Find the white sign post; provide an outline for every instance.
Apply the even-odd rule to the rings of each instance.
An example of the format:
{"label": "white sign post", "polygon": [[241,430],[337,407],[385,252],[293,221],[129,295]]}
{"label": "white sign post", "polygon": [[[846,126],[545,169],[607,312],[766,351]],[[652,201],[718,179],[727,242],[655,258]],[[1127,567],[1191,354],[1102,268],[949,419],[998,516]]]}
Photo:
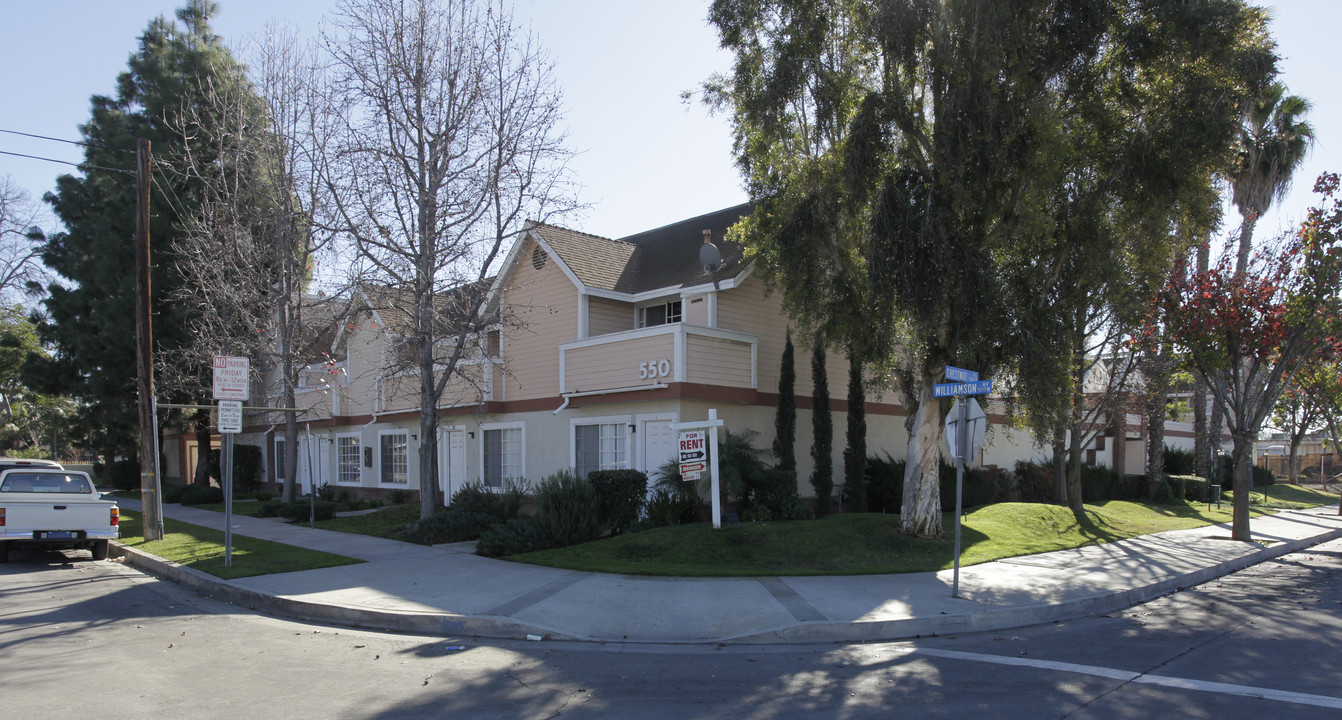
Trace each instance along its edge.
{"label": "white sign post", "polygon": [[[710,472],[710,487],[712,514],[712,524],[714,529],[721,529],[720,480],[718,458],[718,437],[717,428],[723,426],[724,422],[717,418],[716,409],[709,409],[707,421],[695,421],[671,424],[671,429],[678,431],[681,442],[678,442],[678,457],[682,468],[686,466],[686,454],[695,455],[703,451],[702,436],[707,433],[709,445],[708,460]],[[698,434],[697,447],[687,447],[685,437]],[[691,459],[689,465],[702,464],[702,460]],[[695,474],[695,480],[703,469],[701,466]],[[696,441],[690,440],[692,446]],[[699,433],[688,432],[695,430]]]}
{"label": "white sign post", "polygon": [[217,400],[234,400],[245,401],[249,399],[249,359],[245,357],[213,356],[213,398]]}
{"label": "white sign post", "polygon": [[955,382],[934,385],[934,397],[956,396],[956,405],[948,415],[945,426],[948,446],[956,460],[957,473],[954,530],[954,563],[952,597],[960,597],[958,592],[961,548],[961,523],[964,463],[982,447],[986,425],[986,416],[976,401],[967,396],[988,393],[992,388],[992,380],[979,381],[977,372],[947,366],[946,378]]}

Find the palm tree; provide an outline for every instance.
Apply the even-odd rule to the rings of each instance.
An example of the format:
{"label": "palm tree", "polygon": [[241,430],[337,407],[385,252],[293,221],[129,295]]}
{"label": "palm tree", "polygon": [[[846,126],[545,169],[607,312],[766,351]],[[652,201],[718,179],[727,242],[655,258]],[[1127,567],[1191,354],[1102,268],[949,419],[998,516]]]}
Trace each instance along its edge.
{"label": "palm tree", "polygon": [[1314,139],[1314,131],[1311,125],[1300,117],[1311,111],[1311,104],[1304,97],[1287,94],[1286,86],[1274,82],[1244,115],[1239,144],[1237,169],[1230,179],[1232,190],[1232,201],[1242,217],[1236,270],[1242,273],[1247,266],[1253,230],[1258,219],[1270,206],[1274,200],[1281,200],[1289,190],[1292,175],[1302,162]]}

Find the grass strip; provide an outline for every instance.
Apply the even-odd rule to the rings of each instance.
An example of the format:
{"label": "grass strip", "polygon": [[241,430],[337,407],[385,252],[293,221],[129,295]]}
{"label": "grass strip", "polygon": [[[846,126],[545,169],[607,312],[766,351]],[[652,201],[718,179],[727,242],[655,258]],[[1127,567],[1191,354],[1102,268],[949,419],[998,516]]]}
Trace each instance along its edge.
{"label": "grass strip", "polygon": [[369,513],[318,521],[316,528],[393,539],[399,539],[406,526],[416,524],[420,516],[420,505],[415,503],[381,508]]}
{"label": "grass strip", "polygon": [[164,539],[147,542],[143,537],[141,513],[122,509],[121,514],[121,543],[225,580],[262,575],[339,566],[364,562],[354,558],[233,534],[231,567],[224,567],[224,531],[164,518]]}
{"label": "grass strip", "polygon": [[[953,565],[952,513],[944,515],[946,538],[941,540],[916,539],[898,533],[898,515],[840,514],[810,521],[730,524],[715,532],[707,523],[653,529],[569,547],[512,556],[511,560],[566,569],[639,575],[725,577],[884,574],[943,570]],[[1194,502],[1165,505],[1118,501],[1088,505],[1081,518],[1062,506],[1005,502],[968,511],[962,524],[962,565],[1105,543],[1153,533],[1230,522],[1232,514],[1228,500],[1219,508]],[[1336,502],[1337,496],[1292,486],[1267,487],[1267,504],[1252,507],[1254,515]]]}

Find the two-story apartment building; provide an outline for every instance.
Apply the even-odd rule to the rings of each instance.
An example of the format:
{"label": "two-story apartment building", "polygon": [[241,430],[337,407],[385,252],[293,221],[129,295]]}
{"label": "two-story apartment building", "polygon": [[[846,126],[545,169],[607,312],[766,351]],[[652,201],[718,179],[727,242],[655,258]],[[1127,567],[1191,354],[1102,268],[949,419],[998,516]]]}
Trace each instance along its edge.
{"label": "two-story apartment building", "polygon": [[[507,477],[537,480],[560,469],[636,468],[651,474],[673,455],[676,422],[705,419],[712,408],[731,431],[756,430],[760,447],[771,445],[781,357],[789,325],[778,295],[771,295],[738,246],[724,239],[728,228],[749,208],[744,204],[616,240],[545,224],[534,225],[518,237],[489,290],[489,314],[499,320],[476,340],[439,404],[439,483],[446,497],[471,480],[499,486]],[[300,422],[299,481],[304,489],[325,484],[363,494],[418,487],[418,375],[393,363],[408,316],[391,297],[377,297],[356,293],[349,316],[339,321],[328,362],[307,367],[299,384],[298,404],[307,410]],[[869,453],[906,454],[905,414],[896,393],[873,384],[866,403]],[[809,495],[812,387],[807,338],[796,337],[797,455],[800,494]],[[278,413],[251,421],[238,442],[263,447],[267,480],[278,481],[287,451]],[[847,360],[840,352],[830,351],[828,373],[836,433],[832,462],[837,482],[842,482]],[[1026,432],[997,426],[978,461],[1003,466],[1040,455]],[[705,269],[700,250],[709,238],[719,250],[720,261]]]}

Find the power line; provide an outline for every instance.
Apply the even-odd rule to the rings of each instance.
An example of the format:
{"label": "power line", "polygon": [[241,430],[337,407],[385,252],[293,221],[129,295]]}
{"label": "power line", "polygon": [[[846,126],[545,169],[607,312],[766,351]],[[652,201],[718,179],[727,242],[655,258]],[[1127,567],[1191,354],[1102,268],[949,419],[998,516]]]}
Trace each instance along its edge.
{"label": "power line", "polygon": [[0,150],[0,154],[38,160],[67,165],[83,169],[94,169],[117,173],[125,174],[134,176],[137,173],[128,170],[95,165],[85,164],[56,159]]}
{"label": "power line", "polygon": [[65,143],[74,145],[130,154],[135,154],[132,150],[112,148],[98,144],[53,137],[0,128],[0,133],[4,133],[39,139]]}

